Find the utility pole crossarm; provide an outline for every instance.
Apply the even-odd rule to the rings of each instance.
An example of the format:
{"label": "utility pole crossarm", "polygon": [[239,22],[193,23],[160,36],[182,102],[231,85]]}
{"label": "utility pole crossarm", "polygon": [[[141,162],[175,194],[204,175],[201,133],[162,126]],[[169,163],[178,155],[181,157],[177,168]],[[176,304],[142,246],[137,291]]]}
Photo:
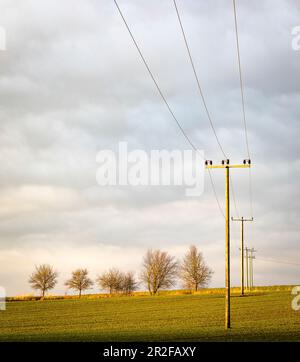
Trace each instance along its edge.
{"label": "utility pole crossarm", "polygon": [[229,168],[249,168],[252,166],[249,164],[239,164],[231,165],[226,164],[222,165],[205,165],[206,169],[215,169],[222,168],[220,169]]}
{"label": "utility pole crossarm", "polygon": [[252,221],[255,219],[253,217],[249,219],[243,218],[245,217],[237,218],[231,217],[231,220],[234,221]]}

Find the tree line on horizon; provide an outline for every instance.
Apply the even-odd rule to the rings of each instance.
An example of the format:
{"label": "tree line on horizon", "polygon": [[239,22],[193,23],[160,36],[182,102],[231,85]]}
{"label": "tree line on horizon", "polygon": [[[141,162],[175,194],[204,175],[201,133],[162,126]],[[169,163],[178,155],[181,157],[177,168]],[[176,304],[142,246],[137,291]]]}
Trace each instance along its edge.
{"label": "tree line on horizon", "polygon": [[[174,287],[179,278],[185,289],[196,291],[200,288],[206,287],[212,277],[213,271],[207,265],[201,252],[193,244],[180,262],[168,253],[160,250],[148,250],[143,259],[142,269],[140,274],[139,281],[135,278],[134,273],[130,271],[125,273],[116,268],[111,269],[98,275],[95,282],[100,290],[106,291],[110,294],[119,293],[130,295],[139,288],[142,283],[148,290],[151,295],[156,295],[159,290]],[[35,271],[29,276],[29,283],[33,289],[41,291],[41,296],[44,297],[46,292],[54,288],[58,280],[58,272],[51,266],[47,264],[43,264],[35,267]],[[70,289],[77,291],[80,298],[84,291],[92,288],[94,284],[86,268],[78,269],[73,271],[70,278],[63,284]]]}

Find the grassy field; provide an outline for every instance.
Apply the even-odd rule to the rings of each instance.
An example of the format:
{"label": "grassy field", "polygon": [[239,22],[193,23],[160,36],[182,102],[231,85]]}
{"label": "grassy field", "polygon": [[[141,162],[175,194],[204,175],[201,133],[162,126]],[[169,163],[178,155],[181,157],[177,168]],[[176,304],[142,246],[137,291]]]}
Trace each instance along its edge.
{"label": "grassy field", "polygon": [[224,331],[224,296],[217,293],[207,293],[192,295],[164,295],[153,297],[143,296],[107,298],[90,298],[78,299],[7,302],[7,311],[0,311],[0,341],[208,341],[241,340],[264,341],[300,341],[300,312],[293,311],[291,307],[291,292],[270,290],[265,292],[261,291],[242,297],[235,295],[232,299],[232,330]]}

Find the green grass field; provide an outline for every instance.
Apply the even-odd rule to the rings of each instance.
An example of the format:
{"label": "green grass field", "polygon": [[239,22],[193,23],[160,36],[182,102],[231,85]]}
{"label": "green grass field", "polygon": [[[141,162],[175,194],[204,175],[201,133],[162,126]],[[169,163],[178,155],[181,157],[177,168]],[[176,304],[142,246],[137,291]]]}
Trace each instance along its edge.
{"label": "green grass field", "polygon": [[292,294],[287,291],[267,291],[241,297],[237,295],[232,297],[232,330],[224,331],[224,296],[219,294],[173,295],[165,295],[153,297],[144,296],[89,299],[78,299],[7,302],[7,311],[0,311],[0,341],[208,341],[240,340],[263,341],[300,341],[300,312],[293,311],[291,307]]}

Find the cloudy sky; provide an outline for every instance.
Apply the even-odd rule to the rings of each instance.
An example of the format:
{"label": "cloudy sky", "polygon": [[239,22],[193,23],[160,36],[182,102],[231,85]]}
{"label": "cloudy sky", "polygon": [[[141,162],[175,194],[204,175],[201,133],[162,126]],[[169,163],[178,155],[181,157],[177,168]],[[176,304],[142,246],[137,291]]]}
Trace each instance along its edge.
{"label": "cloudy sky", "polygon": [[[224,220],[218,208],[206,174],[204,194],[199,197],[187,198],[182,187],[169,186],[129,187],[101,187],[96,183],[97,153],[104,149],[117,150],[119,142],[128,142],[128,149],[159,150],[190,149],[168,112],[143,65],[112,0],[60,0],[28,1],[2,0],[0,4],[0,27],[6,31],[6,49],[0,52],[0,284],[6,288],[8,295],[32,293],[26,280],[36,264],[50,263],[60,272],[59,283],[54,293],[66,293],[63,283],[75,267],[88,267],[92,277],[112,266],[139,272],[143,255],[148,248],[162,248],[180,259],[190,244],[198,245],[214,272],[211,286],[224,286]],[[255,262],[255,283],[260,284],[299,284],[299,266],[268,261],[267,259],[300,263],[299,237],[300,115],[300,52],[292,49],[292,29],[300,24],[300,6],[298,0],[238,0],[237,4],[249,139],[252,162],[254,222],[246,225],[246,244],[258,250]],[[241,104],[235,42],[232,0],[194,1],[178,0],[178,5],[207,103],[220,140],[232,162],[240,162],[247,157],[241,115]],[[188,135],[207,158],[219,163],[222,158],[199,97],[172,1],[120,0],[119,4],[161,88]],[[235,169],[232,173],[240,216],[249,217],[248,171]],[[236,286],[239,282],[239,225],[235,222],[232,226],[232,281]],[[224,173],[217,169],[212,173],[220,201],[224,207]]]}

